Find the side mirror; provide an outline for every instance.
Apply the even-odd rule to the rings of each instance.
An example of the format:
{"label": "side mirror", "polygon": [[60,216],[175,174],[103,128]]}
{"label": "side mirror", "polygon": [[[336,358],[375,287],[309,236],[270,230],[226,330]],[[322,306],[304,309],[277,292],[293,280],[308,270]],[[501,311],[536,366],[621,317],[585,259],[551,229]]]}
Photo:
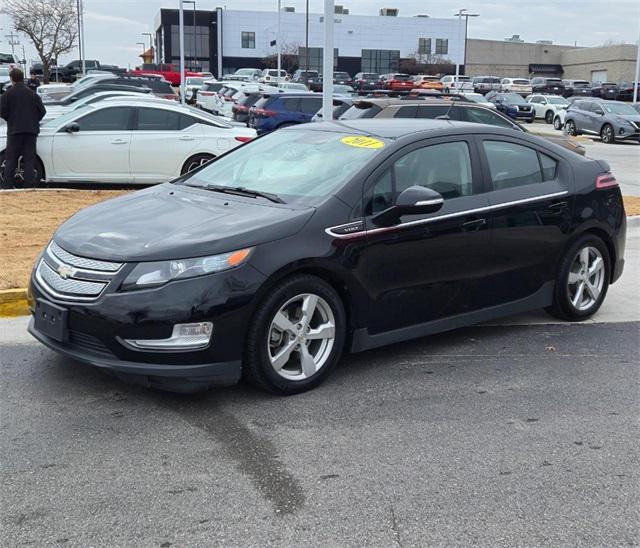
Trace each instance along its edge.
{"label": "side mirror", "polygon": [[604,111],[600,109],[596,109],[598,110],[595,110],[595,113],[598,115],[602,115],[600,116],[604,115]]}
{"label": "side mirror", "polygon": [[80,129],[79,125],[75,122],[71,122],[63,128],[64,131],[68,133],[75,133],[80,131]]}
{"label": "side mirror", "polygon": [[392,206],[373,217],[372,222],[378,226],[390,226],[398,223],[402,215],[427,214],[435,212],[441,208],[444,201],[442,195],[431,189],[418,185],[414,185],[401,192],[397,198],[396,203]]}

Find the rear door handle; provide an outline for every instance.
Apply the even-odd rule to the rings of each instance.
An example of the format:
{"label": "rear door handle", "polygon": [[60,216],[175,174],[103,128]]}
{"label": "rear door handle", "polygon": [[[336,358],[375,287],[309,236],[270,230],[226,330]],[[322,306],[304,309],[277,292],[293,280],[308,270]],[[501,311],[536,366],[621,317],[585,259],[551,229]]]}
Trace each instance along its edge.
{"label": "rear door handle", "polygon": [[184,141],[193,141],[194,139],[194,137],[190,136],[181,136],[179,139],[179,140]]}
{"label": "rear door handle", "polygon": [[125,139],[114,139],[112,142],[112,144],[126,144],[128,141]]}
{"label": "rear door handle", "polygon": [[487,223],[485,218],[480,219],[476,219],[463,223],[462,226],[463,230],[467,232],[475,232],[481,229]]}
{"label": "rear door handle", "polygon": [[554,212],[558,213],[560,212],[567,207],[568,203],[565,201],[558,201],[560,202],[555,202],[549,205],[548,208]]}

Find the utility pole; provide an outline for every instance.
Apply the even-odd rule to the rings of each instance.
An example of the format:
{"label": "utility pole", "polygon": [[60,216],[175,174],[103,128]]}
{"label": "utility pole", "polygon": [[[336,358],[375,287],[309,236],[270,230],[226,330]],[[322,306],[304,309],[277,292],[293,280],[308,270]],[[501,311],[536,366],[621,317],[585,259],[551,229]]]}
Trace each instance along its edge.
{"label": "utility pole", "polygon": [[334,53],[333,49],[334,39],[333,33],[334,29],[334,0],[325,0],[324,5],[324,34],[323,57],[323,87],[322,116],[324,121],[329,121],[333,119],[333,87]]}
{"label": "utility pole", "polygon": [[79,10],[80,33],[79,40],[79,44],[81,41],[82,47],[81,52],[82,74],[83,76],[86,75],[86,51],[84,37],[84,19],[83,0],[78,0]]}
{"label": "utility pole", "polygon": [[9,34],[4,37],[8,39],[8,43],[11,45],[12,55],[15,55],[15,51],[14,47],[21,44],[18,40],[19,36],[13,33],[13,31]]}
{"label": "utility pole", "polygon": [[306,20],[305,24],[306,28],[305,33],[305,71],[309,71],[309,0],[306,0]]}
{"label": "utility pole", "polygon": [[[463,16],[465,19],[464,50],[464,55],[463,60],[466,69],[466,47],[467,39],[468,21],[469,17],[478,17],[478,14],[474,14],[466,13],[468,10],[464,8],[460,9],[458,13],[453,15],[458,17],[458,30],[457,34],[458,44],[460,44],[460,39],[461,21]],[[454,91],[460,91],[459,80],[460,62],[459,56],[457,56],[455,66],[456,68],[454,84]]]}
{"label": "utility pole", "polygon": [[183,105],[185,104],[185,66],[184,43],[184,21],[183,0],[179,0],[179,41],[180,63],[180,100]]}
{"label": "utility pole", "polygon": [[80,40],[81,32],[81,13],[80,0],[76,0],[77,14],[77,18],[78,40],[78,56],[80,60],[83,58],[82,45],[81,38]]}

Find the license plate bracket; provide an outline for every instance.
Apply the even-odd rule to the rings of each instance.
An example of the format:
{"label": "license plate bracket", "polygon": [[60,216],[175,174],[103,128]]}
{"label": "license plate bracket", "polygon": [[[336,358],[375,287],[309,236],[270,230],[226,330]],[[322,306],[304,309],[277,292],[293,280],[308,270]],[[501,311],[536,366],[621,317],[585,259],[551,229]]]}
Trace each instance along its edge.
{"label": "license plate bracket", "polygon": [[49,302],[43,299],[37,299],[34,317],[34,327],[43,334],[59,342],[66,342],[68,338],[68,331],[67,327],[68,321],[68,310],[64,308]]}

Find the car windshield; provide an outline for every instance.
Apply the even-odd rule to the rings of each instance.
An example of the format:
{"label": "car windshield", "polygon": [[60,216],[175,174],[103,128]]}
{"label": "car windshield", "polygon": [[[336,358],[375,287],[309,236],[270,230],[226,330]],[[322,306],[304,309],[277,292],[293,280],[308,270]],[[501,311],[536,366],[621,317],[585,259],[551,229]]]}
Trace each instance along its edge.
{"label": "car windshield", "polygon": [[515,93],[509,93],[504,96],[504,99],[511,103],[520,104],[527,104],[525,100],[522,96]]}
{"label": "car windshield", "polygon": [[617,114],[622,115],[635,115],[637,114],[636,110],[629,105],[622,103],[614,102],[616,103],[604,103],[603,105],[605,110],[609,113]]}
{"label": "car windshield", "polygon": [[71,110],[67,113],[55,118],[51,119],[48,121],[41,123],[41,128],[50,127],[63,127],[67,123],[72,120],[91,111],[92,107],[86,105],[77,109]]}
{"label": "car windshield", "polygon": [[195,78],[191,77],[186,79],[186,85],[203,85],[204,81],[204,78]]}
{"label": "car windshield", "polygon": [[485,98],[482,94],[478,93],[466,93],[464,96],[470,100],[474,102],[483,103],[487,102]]}
{"label": "car windshield", "polygon": [[3,76],[8,76],[9,74],[9,69],[4,67],[0,67],[0,75]]}
{"label": "car windshield", "polygon": [[552,104],[563,105],[568,105],[569,101],[563,97],[559,96],[548,96],[547,99],[548,103]]}
{"label": "car windshield", "polygon": [[374,73],[363,73],[362,75],[362,79],[374,80],[378,79],[378,74]]}
{"label": "car windshield", "polygon": [[392,75],[392,78],[399,81],[404,81],[411,80],[411,76],[407,74],[397,73]]}
{"label": "car windshield", "polygon": [[348,79],[349,77],[348,73],[344,72],[335,72],[334,74],[334,78],[337,78]]}
{"label": "car windshield", "polygon": [[255,73],[255,69],[247,68],[243,69],[239,69],[234,73],[237,75],[251,75]]}
{"label": "car windshield", "polygon": [[180,180],[181,184],[202,187],[212,186],[241,187],[255,191],[276,194],[287,203],[294,202],[313,204],[327,197],[341,186],[383,149],[387,141],[356,135],[323,131],[294,129],[277,131],[249,143],[214,161],[206,167]]}
{"label": "car windshield", "polygon": [[513,84],[520,85],[528,85],[531,83],[527,80],[523,79],[514,79],[513,82]]}

